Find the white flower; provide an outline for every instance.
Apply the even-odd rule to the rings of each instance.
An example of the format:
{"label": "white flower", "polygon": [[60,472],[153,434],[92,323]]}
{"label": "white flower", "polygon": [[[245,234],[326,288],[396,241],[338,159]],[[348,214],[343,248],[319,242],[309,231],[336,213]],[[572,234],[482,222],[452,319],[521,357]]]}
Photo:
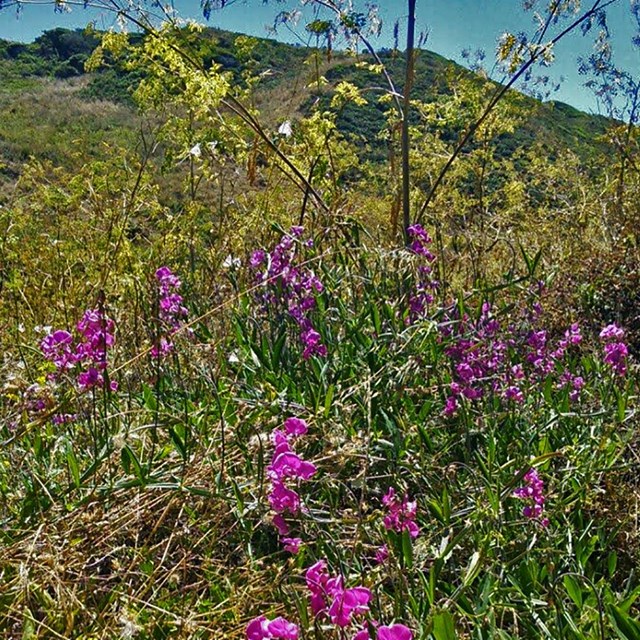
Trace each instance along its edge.
{"label": "white flower", "polygon": [[223,267],[227,269],[232,268],[239,268],[241,265],[241,261],[240,259],[229,254],[227,255],[222,264]]}
{"label": "white flower", "polygon": [[286,137],[290,137],[292,134],[292,129],[291,122],[287,120],[288,121],[284,121],[279,127],[278,130],[278,134]]}
{"label": "white flower", "polygon": [[201,151],[201,147],[200,143],[198,143],[192,147],[189,151],[189,155],[190,155],[196,158],[200,158],[202,153]]}

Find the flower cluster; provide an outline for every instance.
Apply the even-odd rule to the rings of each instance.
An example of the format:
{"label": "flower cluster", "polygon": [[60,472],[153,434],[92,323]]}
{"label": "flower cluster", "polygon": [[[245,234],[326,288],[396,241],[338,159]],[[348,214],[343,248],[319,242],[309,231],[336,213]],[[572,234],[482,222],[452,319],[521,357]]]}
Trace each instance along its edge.
{"label": "flower cluster", "polygon": [[548,517],[541,518],[544,510],[545,498],[543,493],[544,487],[544,483],[539,476],[536,470],[531,467],[524,476],[525,485],[514,490],[513,496],[520,499],[526,500],[528,503],[523,509],[522,513],[526,518],[538,520],[543,527],[547,527],[549,523]]}
{"label": "flower cluster", "polygon": [[[104,387],[106,382],[107,356],[108,349],[114,345],[115,339],[114,333],[115,327],[113,320],[107,317],[101,309],[86,310],[83,316],[76,326],[77,336],[65,330],[57,330],[50,333],[41,341],[40,346],[41,351],[45,358],[54,364],[58,374],[72,371],[76,371],[76,381],[81,391],[97,387]],[[116,391],[118,387],[117,382],[111,380],[109,387],[112,391]]]}
{"label": "flower cluster", "polygon": [[326,615],[333,624],[341,628],[347,627],[354,623],[358,617],[369,612],[369,604],[372,599],[372,593],[368,588],[361,586],[349,588],[344,588],[344,577],[340,574],[333,576],[329,574],[326,560],[320,560],[307,569],[305,576],[306,585],[310,593],[310,607],[315,616]]}
{"label": "flower cluster", "polygon": [[297,640],[299,636],[299,630],[297,625],[288,621],[282,617],[275,618],[274,620],[269,620],[264,616],[259,616],[249,622],[246,631],[247,640]]}
{"label": "flower cluster", "polygon": [[416,538],[419,534],[419,528],[415,521],[417,510],[417,502],[409,500],[407,494],[401,499],[396,493],[394,489],[390,487],[385,495],[382,499],[383,504],[387,509],[387,513],[383,519],[383,523],[386,529],[401,533],[406,530],[412,539]]}
{"label": "flower cluster", "polygon": [[[576,346],[582,343],[582,334],[578,324],[574,323],[565,332],[563,337],[553,346],[548,342],[547,330],[531,330],[526,342],[528,349],[525,357],[532,369],[532,373],[530,377],[534,380],[542,381],[554,371],[558,363],[563,363],[571,346]],[[575,375],[566,367],[562,367],[562,371],[557,380],[556,388],[568,388],[570,401],[577,401],[581,390],[584,385],[584,380],[581,376]]]}
{"label": "flower cluster", "polygon": [[171,338],[182,326],[184,321],[188,315],[188,311],[183,302],[183,298],[179,292],[182,282],[168,267],[164,266],[156,270],[155,275],[158,285],[158,313],[161,329],[160,334],[151,350],[152,358],[160,358],[166,356],[172,351],[174,346]]}
{"label": "flower cluster", "polygon": [[[283,514],[298,515],[301,509],[301,502],[299,494],[287,484],[287,481],[307,481],[316,473],[316,467],[310,462],[304,460],[293,450],[292,445],[296,438],[308,433],[308,426],[304,420],[292,417],[284,421],[284,429],[274,429],[271,436],[274,447],[272,460],[267,470],[270,486],[268,499],[271,508],[275,513],[273,522],[281,536],[287,536],[289,532],[289,526]],[[298,538],[282,537],[282,542],[286,551],[297,553],[302,541]]]}
{"label": "flower cluster", "polygon": [[615,324],[610,324],[602,329],[599,336],[604,345],[604,362],[617,374],[623,376],[627,370],[627,363],[628,349],[626,345],[622,340],[625,334],[624,330]]}
{"label": "flower cluster", "polygon": [[298,250],[300,244],[306,247],[312,246],[313,241],[299,242],[304,229],[299,226],[293,226],[289,233],[284,235],[271,253],[260,250],[254,251],[249,262],[250,266],[255,272],[255,280],[266,287],[266,292],[261,291],[260,298],[266,310],[284,303],[288,315],[294,320],[299,329],[303,351],[302,355],[305,360],[315,355],[325,357],[328,349],[322,342],[320,334],[314,327],[309,314],[316,306],[315,296],[323,291],[322,283],[312,270],[305,266]]}
{"label": "flower cluster", "polygon": [[440,327],[441,336],[449,341],[445,351],[452,363],[452,380],[444,411],[447,416],[456,413],[462,398],[476,402],[490,391],[509,401],[520,403],[524,401],[526,385],[542,383],[551,376],[557,389],[568,389],[568,396],[571,401],[576,401],[585,383],[584,379],[569,369],[569,357],[571,350],[581,344],[582,336],[579,325],[573,324],[564,332],[563,337],[553,342],[549,340],[547,331],[530,325],[540,320],[540,307],[537,303],[527,322],[503,325],[496,316],[490,303],[484,302],[478,319],[472,319],[466,313],[460,318],[456,308],[452,310]]}
{"label": "flower cluster", "polygon": [[505,397],[521,402],[520,390],[516,381],[521,377],[520,369],[508,370],[505,366],[507,359],[507,351],[512,342],[502,339],[499,333],[501,327],[499,322],[495,317],[490,303],[486,302],[482,306],[480,317],[476,321],[465,314],[460,319],[456,319],[457,309],[453,310],[450,318],[441,324],[441,334],[452,341],[444,351],[452,362],[453,380],[450,386],[450,394],[446,401],[445,414],[450,415],[456,412],[461,397],[472,401],[482,398],[488,385],[494,390],[500,390],[500,372],[502,376]]}
{"label": "flower cluster", "polygon": [[[363,618],[369,613],[369,606],[373,598],[371,590],[361,585],[350,587],[345,587],[345,577],[341,573],[334,575],[329,573],[327,559],[321,559],[306,570],[305,580],[309,593],[309,606],[314,616],[329,622],[339,629],[342,638],[349,632],[351,640],[372,640],[369,629],[374,628],[376,640],[412,640],[412,633],[405,625],[380,626],[376,620]],[[303,541],[299,538],[288,538],[290,527],[284,515],[298,515],[303,509],[299,494],[286,483],[293,481],[302,482],[310,479],[317,471],[315,465],[301,458],[294,450],[292,446],[296,439],[308,433],[308,424],[300,418],[291,417],[286,419],[282,428],[273,429],[271,437],[274,447],[272,459],[267,469],[267,473],[270,483],[268,498],[271,508],[275,513],[272,520],[277,529],[286,550],[296,554]],[[418,534],[418,527],[415,523],[416,503],[410,501],[406,495],[401,501],[391,487],[383,499],[388,511],[384,525],[399,532],[407,530],[414,539]],[[299,626],[281,617],[271,620],[262,615],[251,620],[246,628],[246,640],[298,640]]]}
{"label": "flower cluster", "polygon": [[424,262],[418,268],[418,281],[415,289],[411,294],[409,298],[409,322],[414,321],[424,316],[428,307],[433,301],[433,291],[437,286],[437,282],[432,279],[432,264],[435,260],[435,255],[430,251],[428,247],[432,242],[431,238],[421,225],[415,224],[407,227],[407,232],[410,242],[409,248],[412,253],[423,258]]}

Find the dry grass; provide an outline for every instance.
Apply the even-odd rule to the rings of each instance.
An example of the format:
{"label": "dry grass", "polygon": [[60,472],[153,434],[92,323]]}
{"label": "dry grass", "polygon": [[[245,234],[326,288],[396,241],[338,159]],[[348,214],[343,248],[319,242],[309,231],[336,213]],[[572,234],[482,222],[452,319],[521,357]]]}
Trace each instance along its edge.
{"label": "dry grass", "polygon": [[[236,542],[238,522],[225,500],[197,496],[186,491],[149,488],[117,491],[107,497],[91,496],[69,514],[53,509],[34,531],[25,532],[20,539],[0,551],[0,570],[4,583],[4,593],[11,603],[10,610],[0,613],[0,629],[4,629],[7,638],[21,638],[32,627],[36,637],[72,637],[95,638],[132,637],[138,632],[161,629],[173,638],[240,638],[244,636],[245,618],[258,602],[264,602],[265,584],[273,584],[272,568],[250,560]],[[211,483],[211,470],[202,464],[192,470],[185,482],[203,489]]]}

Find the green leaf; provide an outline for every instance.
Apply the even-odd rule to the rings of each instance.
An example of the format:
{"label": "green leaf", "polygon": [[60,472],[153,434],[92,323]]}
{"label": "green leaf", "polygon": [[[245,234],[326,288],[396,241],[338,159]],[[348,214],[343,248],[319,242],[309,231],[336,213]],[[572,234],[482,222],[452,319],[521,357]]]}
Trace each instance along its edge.
{"label": "green leaf", "polygon": [[279,370],[282,350],[286,340],[286,332],[287,331],[283,330],[277,339],[273,347],[272,359],[272,370],[275,371]]}
{"label": "green leaf", "polygon": [[413,565],[413,549],[412,540],[410,536],[409,531],[405,529],[402,533],[401,539],[403,559],[403,563],[405,567],[410,569]]}
{"label": "green leaf", "polygon": [[72,448],[67,449],[67,461],[70,473],[75,487],[78,488],[80,487],[80,475],[77,460]]}
{"label": "green leaf", "polygon": [[174,428],[170,427],[169,432],[171,439],[176,449],[180,455],[184,459],[187,455],[186,448],[185,444],[183,440]]}
{"label": "green leaf", "polygon": [[143,387],[143,398],[145,407],[150,411],[156,412],[157,408],[157,402],[154,391],[151,387],[145,384]]}
{"label": "green leaf", "polygon": [[136,455],[130,447],[127,444],[121,451],[121,461],[127,475],[130,471],[131,466],[133,466],[134,475],[144,483],[145,481],[143,470],[141,465]]}
{"label": "green leaf", "polygon": [[622,609],[614,605],[610,605],[608,608],[610,619],[619,637],[624,640],[638,640],[640,637],[640,623],[626,614]]}
{"label": "green leaf", "polygon": [[620,607],[623,612],[627,613],[631,607],[635,602],[640,594],[640,586],[638,586],[620,603]]}
{"label": "green leaf", "polygon": [[372,301],[370,304],[370,308],[372,319],[376,333],[379,335],[382,331],[380,315],[379,310],[376,304]]}
{"label": "green leaf", "polygon": [[482,567],[482,555],[481,551],[475,551],[472,555],[468,566],[463,579],[463,585],[466,587],[470,585],[476,578],[479,574]]}
{"label": "green leaf", "polygon": [[325,417],[328,417],[330,412],[331,407],[335,391],[335,384],[330,384],[327,389],[324,405],[324,413]]}
{"label": "green leaf", "polygon": [[563,583],[567,592],[577,607],[581,609],[583,604],[582,591],[577,581],[574,577],[566,574],[563,578]]}
{"label": "green leaf", "polygon": [[450,612],[445,610],[440,612],[433,617],[433,634],[436,640],[456,640],[457,638],[455,630],[455,626],[453,617]]}
{"label": "green leaf", "polygon": [[35,626],[33,617],[29,609],[26,609],[24,616],[23,627],[22,640],[29,640],[32,638],[36,638]]}

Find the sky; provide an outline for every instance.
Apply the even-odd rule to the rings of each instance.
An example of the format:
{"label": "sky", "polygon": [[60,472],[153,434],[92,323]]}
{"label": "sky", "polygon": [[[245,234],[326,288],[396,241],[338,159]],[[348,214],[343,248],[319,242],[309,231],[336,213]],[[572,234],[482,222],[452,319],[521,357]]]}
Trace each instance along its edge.
{"label": "sky", "polygon": [[[486,50],[486,67],[491,67],[498,39],[503,32],[533,32],[532,12],[523,12],[521,0],[417,0],[417,31],[427,33],[428,37],[423,46],[457,62],[464,63],[461,53],[465,48]],[[113,14],[100,9],[84,9],[78,5],[63,13],[54,12],[53,3],[44,0],[33,3],[23,2],[18,16],[14,7],[5,6],[0,12],[0,38],[26,42],[32,41],[45,30],[60,26],[70,28],[83,27],[92,20],[97,28],[106,29],[116,26]],[[224,9],[212,11],[208,25],[257,36],[272,37],[291,42],[304,35],[303,20],[298,30],[298,36],[281,27],[275,37],[268,30],[278,12],[300,6],[296,0],[272,0],[268,3],[258,0],[236,0]],[[599,107],[592,93],[584,87],[585,78],[577,74],[576,67],[577,56],[588,56],[591,42],[576,32],[560,43],[556,49],[556,61],[552,67],[543,71],[555,80],[563,80],[559,90],[550,95],[550,99],[563,101],[591,113],[598,113]],[[613,42],[617,65],[640,75],[640,51],[632,46],[631,40],[635,33],[635,25],[629,9],[630,0],[618,0],[609,10],[609,25],[614,36]],[[378,0],[379,13],[383,24],[381,37],[373,40],[375,47],[393,46],[393,23],[398,19],[402,39],[402,28],[406,22],[406,0]],[[179,17],[196,19],[204,23],[198,0],[173,0]],[[356,7],[363,11],[365,3],[354,0]]]}

